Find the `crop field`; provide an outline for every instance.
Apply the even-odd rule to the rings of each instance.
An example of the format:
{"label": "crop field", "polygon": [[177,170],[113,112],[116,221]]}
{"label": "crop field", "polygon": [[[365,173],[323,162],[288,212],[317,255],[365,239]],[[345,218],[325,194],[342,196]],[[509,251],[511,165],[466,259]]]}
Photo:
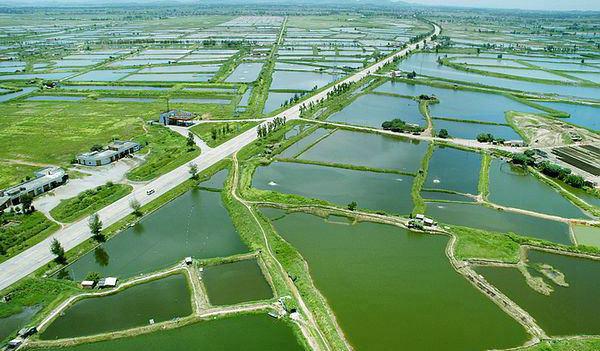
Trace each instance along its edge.
{"label": "crop field", "polygon": [[310,350],[318,351],[383,350],[595,350],[599,341],[600,201],[600,54],[597,11],[522,11],[423,6],[399,2],[264,2],[232,3],[114,4],[104,7],[85,5],[54,7],[0,5],[0,348],[31,350]]}

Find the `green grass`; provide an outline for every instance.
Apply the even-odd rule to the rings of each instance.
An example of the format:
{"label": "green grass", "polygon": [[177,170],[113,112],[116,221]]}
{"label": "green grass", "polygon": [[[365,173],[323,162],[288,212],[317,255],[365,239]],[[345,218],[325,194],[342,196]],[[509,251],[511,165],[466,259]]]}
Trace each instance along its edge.
{"label": "green grass", "polygon": [[148,181],[166,173],[190,161],[199,155],[200,151],[197,146],[191,147],[187,146],[187,139],[165,127],[159,126],[148,126],[149,133],[135,139],[139,143],[144,146],[147,153],[146,161],[141,165],[130,171],[127,175],[128,179],[135,181]]}
{"label": "green grass", "polygon": [[87,190],[72,198],[61,201],[59,205],[52,209],[50,213],[55,220],[62,222],[72,222],[87,215],[89,215],[114,202],[130,193],[133,188],[131,185],[107,183],[109,184],[99,186],[94,189]]}
{"label": "green grass", "polygon": [[515,242],[511,237],[506,234],[458,226],[451,226],[451,231],[456,235],[457,239],[455,247],[455,254],[457,258],[462,260],[475,258],[492,260],[515,263],[519,261],[519,243]]}
{"label": "green grass", "polygon": [[481,166],[478,186],[478,190],[481,195],[486,199],[489,194],[489,170],[491,162],[491,156],[487,153],[483,152],[482,155],[482,162]]}
{"label": "green grass", "polygon": [[13,185],[15,185],[24,180],[28,176],[33,177],[33,172],[41,168],[41,167],[10,163],[8,162],[0,162],[0,189],[3,189]]}
{"label": "green grass", "polygon": [[593,351],[600,350],[600,338],[589,338],[591,339],[586,339],[554,340],[544,341],[536,345],[527,347],[519,348],[519,350],[526,351]]}
{"label": "green grass", "polygon": [[0,216],[0,248],[0,263],[30,247],[44,239],[57,230],[59,226],[45,217],[43,213],[37,211],[30,214],[19,214],[6,212]]}
{"label": "green grass", "polygon": [[[245,121],[247,122],[233,122],[211,123],[204,123],[198,124],[191,128],[191,131],[203,140],[209,147],[215,147],[232,138],[257,125],[257,122]],[[212,131],[214,129],[218,132],[215,139],[212,138]],[[227,127],[229,127],[229,131],[227,131]]]}

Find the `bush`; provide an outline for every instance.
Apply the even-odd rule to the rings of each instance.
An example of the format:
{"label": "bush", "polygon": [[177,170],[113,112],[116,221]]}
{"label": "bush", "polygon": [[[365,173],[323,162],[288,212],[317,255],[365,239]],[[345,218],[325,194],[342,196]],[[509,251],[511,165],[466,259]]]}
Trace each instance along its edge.
{"label": "bush", "polygon": [[444,139],[449,138],[450,136],[447,130],[446,129],[442,129],[438,132],[437,136]]}

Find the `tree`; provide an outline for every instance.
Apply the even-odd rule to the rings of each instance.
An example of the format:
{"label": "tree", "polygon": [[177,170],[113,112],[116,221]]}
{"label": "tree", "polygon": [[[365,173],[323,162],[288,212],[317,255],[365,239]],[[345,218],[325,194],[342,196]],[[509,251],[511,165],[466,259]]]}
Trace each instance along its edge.
{"label": "tree", "polygon": [[512,160],[511,160],[513,164],[522,165],[524,166],[533,164],[533,159],[525,153],[516,153],[512,155]]}
{"label": "tree", "polygon": [[478,134],[476,138],[478,142],[485,143],[491,142],[494,141],[494,137],[492,134],[488,133],[480,133],[482,134]]}
{"label": "tree", "polygon": [[88,272],[86,275],[85,280],[93,281],[96,282],[100,280],[101,278],[101,276],[99,272]]}
{"label": "tree", "polygon": [[88,224],[90,231],[95,239],[98,241],[102,241],[103,238],[101,232],[103,225],[102,221],[101,221],[99,216],[98,213],[95,213],[90,216],[88,220]]}
{"label": "tree", "polygon": [[94,144],[90,149],[91,152],[100,151],[104,150],[103,149],[103,146],[98,144]]}
{"label": "tree", "polygon": [[356,210],[357,206],[357,202],[353,201],[347,205],[347,208],[351,211],[352,211]]}
{"label": "tree", "polygon": [[129,203],[131,209],[133,210],[133,214],[139,217],[142,214],[140,210],[141,209],[141,205],[139,201],[137,199],[133,198],[132,198]]}
{"label": "tree", "polygon": [[449,134],[447,130],[445,129],[441,129],[438,133],[438,137],[446,139],[447,138],[449,138]]}
{"label": "tree", "polygon": [[187,166],[189,166],[189,172],[192,179],[197,179],[198,173],[198,168],[197,164],[193,163],[191,163]]}
{"label": "tree", "polygon": [[217,134],[218,132],[216,128],[214,126],[211,130],[211,136],[212,140],[216,140],[217,138]]}
{"label": "tree", "polygon": [[51,241],[51,245],[50,250],[52,254],[56,256],[55,261],[62,264],[66,263],[65,251],[63,247],[59,241],[55,238]]}
{"label": "tree", "polygon": [[187,146],[191,148],[195,145],[195,141],[194,136],[192,132],[190,132],[188,133],[187,142]]}
{"label": "tree", "polygon": [[564,182],[576,188],[582,188],[585,184],[585,180],[582,176],[570,174],[565,177]]}
{"label": "tree", "polygon": [[22,203],[23,211],[24,213],[28,213],[30,208],[32,207],[33,197],[32,195],[28,194],[24,194],[20,196],[20,202]]}

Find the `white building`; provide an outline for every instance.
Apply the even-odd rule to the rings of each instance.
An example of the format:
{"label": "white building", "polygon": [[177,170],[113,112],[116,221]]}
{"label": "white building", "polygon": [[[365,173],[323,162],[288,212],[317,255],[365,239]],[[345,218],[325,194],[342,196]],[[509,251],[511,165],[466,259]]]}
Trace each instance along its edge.
{"label": "white building", "polygon": [[99,166],[109,164],[116,161],[141,149],[141,145],[132,141],[122,141],[116,140],[108,145],[106,150],[99,151],[95,151],[79,154],[76,158],[78,164],[89,166]]}
{"label": "white building", "polygon": [[63,184],[68,180],[68,176],[63,169],[56,167],[48,167],[40,170],[35,173],[35,178],[31,180],[22,183],[16,186],[8,188],[4,190],[0,190],[0,210],[12,206],[17,205],[21,202],[20,197],[24,195],[36,196],[51,190]]}

